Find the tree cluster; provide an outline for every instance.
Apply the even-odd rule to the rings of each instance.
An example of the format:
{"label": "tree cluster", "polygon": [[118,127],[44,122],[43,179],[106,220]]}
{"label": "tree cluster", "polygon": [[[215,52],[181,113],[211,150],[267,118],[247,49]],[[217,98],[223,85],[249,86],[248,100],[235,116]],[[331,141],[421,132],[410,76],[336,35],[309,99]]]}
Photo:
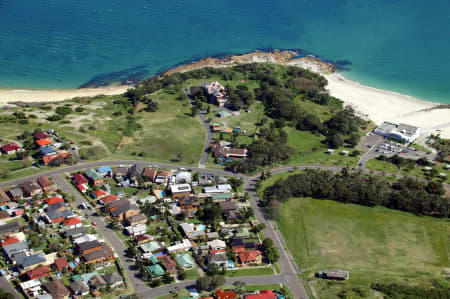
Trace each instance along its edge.
{"label": "tree cluster", "polygon": [[385,207],[414,213],[418,215],[425,215],[437,217],[449,217],[450,213],[450,199],[441,196],[442,192],[442,184],[438,182],[431,182],[425,183],[409,178],[403,178],[391,184],[379,177],[375,176],[367,176],[357,173],[349,174],[346,170],[341,174],[334,175],[330,172],[318,170],[309,170],[303,173],[293,175],[278,181],[272,186],[268,188],[264,191],[264,203],[267,207],[271,207],[272,202],[283,202],[292,197],[312,197],[318,199],[323,199],[332,200],[344,203],[352,203],[367,206],[385,206]]}

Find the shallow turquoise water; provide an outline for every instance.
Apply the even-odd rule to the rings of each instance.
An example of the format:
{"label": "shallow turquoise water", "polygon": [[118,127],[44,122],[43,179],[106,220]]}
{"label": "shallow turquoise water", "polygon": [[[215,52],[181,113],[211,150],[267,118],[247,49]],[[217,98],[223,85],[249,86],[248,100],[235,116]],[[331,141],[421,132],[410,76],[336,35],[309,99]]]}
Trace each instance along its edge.
{"label": "shallow turquoise water", "polygon": [[228,1],[184,0],[136,0],[132,1],[114,0],[30,0],[24,1],[0,0],[0,86],[18,88],[66,88],[77,87],[91,81],[98,82],[120,80],[130,77],[141,78],[166,69],[181,62],[209,55],[246,52],[259,48],[302,49],[309,53],[317,54],[328,60],[345,62],[346,77],[371,86],[397,91],[425,99],[450,103],[450,0],[438,0],[431,2],[412,0],[283,0],[276,1],[260,0]]}

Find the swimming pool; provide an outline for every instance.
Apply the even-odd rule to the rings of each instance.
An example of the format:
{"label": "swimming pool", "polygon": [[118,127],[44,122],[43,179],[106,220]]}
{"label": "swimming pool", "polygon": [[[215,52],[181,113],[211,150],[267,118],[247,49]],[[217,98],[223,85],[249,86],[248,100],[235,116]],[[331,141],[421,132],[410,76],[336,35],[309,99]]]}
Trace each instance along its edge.
{"label": "swimming pool", "polygon": [[200,224],[196,226],[196,230],[198,231],[202,231],[206,230],[206,225]]}

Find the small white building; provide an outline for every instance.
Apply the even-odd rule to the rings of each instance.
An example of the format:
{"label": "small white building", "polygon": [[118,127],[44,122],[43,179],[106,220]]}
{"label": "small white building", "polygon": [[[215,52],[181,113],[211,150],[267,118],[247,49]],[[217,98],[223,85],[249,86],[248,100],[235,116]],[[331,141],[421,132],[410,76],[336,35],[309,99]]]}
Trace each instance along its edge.
{"label": "small white building", "polygon": [[147,226],[144,224],[138,224],[140,225],[133,226],[129,226],[125,228],[128,234],[134,237],[140,235],[147,233]]}
{"label": "small white building", "polygon": [[175,176],[175,183],[180,184],[186,183],[190,183],[192,180],[192,174],[190,172],[184,171],[182,172],[178,172]]}
{"label": "small white building", "polygon": [[82,236],[78,238],[76,238],[73,242],[76,244],[80,244],[86,242],[98,240],[97,236],[92,234],[87,234]]}
{"label": "small white building", "polygon": [[204,189],[204,193],[227,193],[232,191],[232,189],[231,185],[227,184],[223,184],[219,185],[210,187],[205,187]]}
{"label": "small white building", "polygon": [[225,249],[226,247],[226,242],[218,239],[217,239],[215,240],[214,240],[207,242],[207,244],[210,248],[212,250],[218,250]]}
{"label": "small white building", "polygon": [[188,239],[183,239],[182,241],[178,242],[177,241],[174,245],[167,247],[167,251],[170,253],[175,253],[184,252],[192,248],[192,244],[191,243]]}

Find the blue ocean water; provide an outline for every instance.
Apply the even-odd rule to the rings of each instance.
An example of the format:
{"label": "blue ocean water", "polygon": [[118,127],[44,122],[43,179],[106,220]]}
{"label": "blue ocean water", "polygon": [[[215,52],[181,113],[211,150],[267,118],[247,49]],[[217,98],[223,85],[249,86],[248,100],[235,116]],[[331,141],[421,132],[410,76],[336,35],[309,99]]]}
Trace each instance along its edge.
{"label": "blue ocean water", "polygon": [[122,80],[127,77],[140,78],[154,74],[176,64],[209,55],[247,52],[258,48],[301,49],[332,61],[343,62],[346,77],[371,86],[396,91],[429,100],[450,103],[450,1],[396,0],[222,0],[215,1],[199,0],[92,0],[0,0],[0,86],[16,88],[74,88],[90,82]]}

